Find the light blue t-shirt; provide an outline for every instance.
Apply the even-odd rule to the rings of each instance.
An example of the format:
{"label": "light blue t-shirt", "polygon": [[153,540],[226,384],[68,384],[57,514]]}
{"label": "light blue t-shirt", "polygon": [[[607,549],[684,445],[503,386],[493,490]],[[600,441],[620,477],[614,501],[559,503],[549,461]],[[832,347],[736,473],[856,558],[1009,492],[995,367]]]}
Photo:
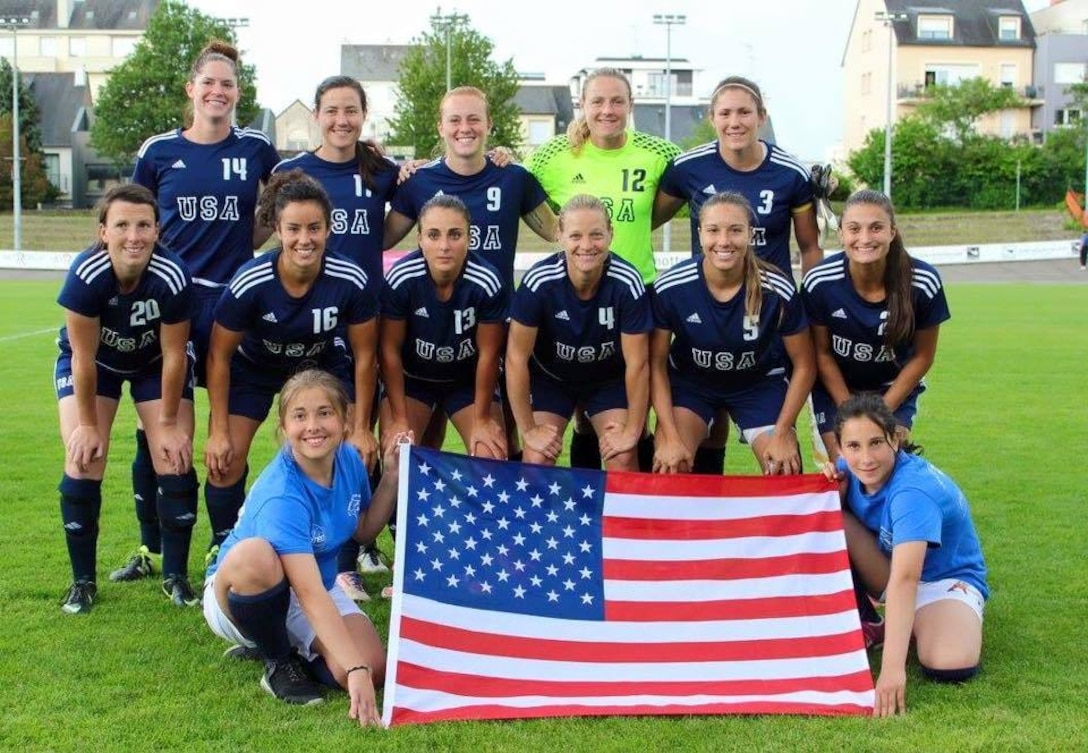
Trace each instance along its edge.
{"label": "light blue t-shirt", "polygon": [[268,541],[278,555],[306,553],[315,556],[325,589],[332,589],[337,573],[337,555],[340,548],[356,530],[360,516],[370,505],[370,494],[366,469],[355,449],[343,441],[336,453],[332,487],[326,488],[309,479],[294,460],[289,447],[285,446],[261,473],[247,495],[236,525],[221,546],[216,562],[208,569],[207,576],[211,577],[235,543],[248,538],[258,537]]}
{"label": "light blue t-shirt", "polygon": [[978,537],[971,518],[967,501],[961,490],[948,476],[921,457],[899,451],[892,475],[881,489],[873,495],[864,494],[860,483],[840,459],[839,467],[845,472],[849,482],[846,504],[866,527],[878,534],[880,548],[889,555],[896,544],[925,540],[928,544],[921,577],[922,582],[932,582],[952,578],[967,582],[979,590],[988,599],[987,573]]}

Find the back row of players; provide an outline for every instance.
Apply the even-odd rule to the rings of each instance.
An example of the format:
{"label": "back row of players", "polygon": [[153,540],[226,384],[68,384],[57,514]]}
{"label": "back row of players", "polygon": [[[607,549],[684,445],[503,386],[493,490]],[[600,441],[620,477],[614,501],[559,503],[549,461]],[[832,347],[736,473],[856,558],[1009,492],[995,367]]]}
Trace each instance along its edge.
{"label": "back row of players", "polygon": [[[618,70],[598,70],[584,82],[581,119],[534,154],[528,168],[495,165],[487,156],[488,108],[483,93],[466,86],[443,98],[437,126],[446,152],[398,186],[398,170],[374,144],[359,141],[366,114],[366,95],[355,79],[333,76],[319,85],[314,103],[323,138],[319,149],[282,162],[263,134],[229,124],[238,96],[236,51],[214,42],[193,62],[188,85],[193,125],[151,138],[140,148],[133,184],[110,192],[99,214],[99,244],[76,258],[59,299],[67,314],[56,378],[66,458],[61,507],[75,580],[64,609],[80,612],[94,600],[98,513],[108,440],[123,381],[129,380],[141,422],[132,474],[142,547],[116,575],[121,580],[151,573],[150,552],[163,552],[164,591],[178,605],[197,605],[186,571],[198,484],[191,460],[194,422],[189,364],[210,395],[206,501],[215,546],[231,531],[245,496],[248,448],[285,379],[304,366],[320,366],[339,376],[354,401],[351,441],[372,470],[377,464],[374,405],[384,439],[407,430],[425,438],[434,413],[447,414],[472,454],[514,458],[519,434],[527,462],[555,463],[567,423],[582,411],[595,433],[576,432],[583,464],[587,440],[609,469],[722,472],[725,420],[732,417],[767,473],[797,473],[802,467],[793,423],[811,390],[820,431],[834,456],[834,408],[857,390],[879,390],[907,435],[948,309],[936,270],[906,254],[887,198],[873,191],[855,193],[843,212],[843,253],[822,261],[809,174],[793,157],[756,136],[767,115],[757,85],[739,77],[724,79],[712,94],[710,115],[719,139],[682,155],[671,143],[627,129],[632,105],[629,82]],[[691,207],[695,255],[656,278],[650,234],[686,203]],[[545,239],[557,238],[563,250],[532,267],[514,292],[514,261],[519,217]],[[382,249],[397,244],[416,225],[420,247],[382,274]],[[803,291],[798,295],[788,259],[791,226],[801,248]],[[506,418],[496,396],[504,354]],[[252,258],[274,230],[280,247]],[[645,427],[649,404],[658,418],[654,440]],[[348,551],[339,570],[354,571],[354,552]],[[373,401],[381,365],[381,401]]]}

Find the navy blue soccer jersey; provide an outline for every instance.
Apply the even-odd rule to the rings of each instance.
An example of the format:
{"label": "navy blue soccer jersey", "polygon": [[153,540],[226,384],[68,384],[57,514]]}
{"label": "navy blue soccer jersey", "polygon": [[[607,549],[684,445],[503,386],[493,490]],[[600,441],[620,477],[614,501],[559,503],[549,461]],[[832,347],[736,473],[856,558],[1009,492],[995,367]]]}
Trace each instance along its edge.
{"label": "navy blue soccer jersey", "polygon": [[237,352],[252,363],[284,378],[295,372],[307,361],[328,367],[335,360],[334,341],[338,328],[368,321],[377,315],[377,301],[367,287],[366,275],[358,266],[339,256],[326,252],[322,260],[322,269],[308,292],[298,299],[289,295],[280,281],[277,264],[281,248],[250,261],[235,275],[215,307],[215,321],[227,329],[245,334]]}
{"label": "navy blue soccer jersey", "polygon": [[[850,391],[879,390],[894,381],[905,363],[914,355],[913,339],[889,349],[885,344],[884,330],[888,314],[886,302],[870,302],[863,299],[856,291],[848,273],[848,261],[844,253],[840,252],[825,259],[806,274],[802,282],[802,294],[807,312],[812,324],[827,327],[836,361]],[[950,313],[940,276],[934,267],[919,259],[911,258],[912,273],[911,294],[916,330],[929,329],[949,319]]]}
{"label": "navy blue soccer jersey", "polygon": [[611,253],[597,291],[591,299],[580,300],[569,278],[566,257],[561,251],[537,263],[527,272],[513,298],[510,317],[525,326],[537,328],[537,335],[533,352],[533,364],[556,380],[580,384],[599,382],[623,377],[625,367],[621,344],[621,334],[648,334],[653,328],[649,297],[638,269]]}
{"label": "navy blue soccer jersey", "polygon": [[669,364],[681,373],[705,381],[708,386],[723,389],[742,388],[760,380],[772,370],[786,366],[780,338],[800,332],[808,326],[802,303],[792,281],[775,270],[764,270],[761,275],[762,303],[758,318],[746,315],[744,286],[729,302],[719,302],[711,295],[704,277],[702,259],[692,258],[679,263],[658,278],[652,296],[655,328],[672,331],[673,335],[669,356]]}
{"label": "navy blue soccer jersey", "polygon": [[212,144],[197,144],[185,138],[179,129],[154,136],[145,141],[138,152],[132,180],[152,191],[158,199],[161,227],[160,242],[186,262],[196,284],[213,287],[224,286],[243,264],[253,258],[254,215],[261,183],[267,180],[280,157],[265,135],[259,131],[235,127],[225,140]]}
{"label": "navy blue soccer jersey", "polygon": [[383,318],[406,321],[406,331],[402,351],[403,372],[415,378],[433,382],[453,382],[473,377],[478,354],[476,340],[478,323],[504,323],[509,295],[496,269],[473,252],[468,254],[462,273],[454,284],[453,292],[448,301],[438,301],[435,287],[421,250],[415,250],[404,257],[390,268],[383,291],[381,311]]}
{"label": "navy blue soccer jersey", "polygon": [[375,297],[379,295],[383,274],[382,248],[383,224],[387,203],[391,201],[397,189],[398,167],[390,160],[386,160],[388,168],[373,175],[374,187],[368,187],[359,172],[358,163],[355,159],[339,163],[326,161],[309,151],[285,160],[274,166],[273,173],[300,169],[320,183],[333,203],[331,233],[327,245],[327,249],[354,262],[366,272],[370,286],[374,286]]}
{"label": "navy blue soccer jersey", "polygon": [[500,168],[488,161],[483,170],[473,176],[463,176],[452,171],[441,158],[422,167],[400,186],[391,204],[393,210],[415,221],[423,204],[437,194],[455,195],[463,201],[469,210],[471,220],[469,249],[496,268],[508,289],[513,291],[514,283],[513,273],[520,218],[545,203],[547,196],[537,179],[519,164]]}
{"label": "navy blue soccer jersey", "polygon": [[678,157],[670,164],[661,180],[659,189],[669,195],[687,200],[691,211],[692,249],[695,256],[701,255],[702,250],[698,235],[698,212],[705,201],[716,193],[733,190],[745,196],[751,204],[755,215],[754,240],[757,255],[780,269],[792,280],[789,240],[794,214],[813,206],[814,199],[808,170],[794,157],[776,146],[762,142],[766,149],[765,159],[755,170],[744,172],[730,167],[721,156],[718,143],[714,141],[691,150]]}
{"label": "navy blue soccer jersey", "polygon": [[[97,364],[116,373],[126,375],[134,374],[162,357],[160,330],[161,324],[174,324],[191,319],[193,303],[193,288],[188,271],[178,257],[157,244],[135,289],[129,293],[121,293],[106,249],[95,247],[85,250],[73,260],[57,300],[62,307],[81,315],[99,319],[100,337],[95,359]],[[66,327],[61,327],[58,343],[63,350],[71,350]]]}

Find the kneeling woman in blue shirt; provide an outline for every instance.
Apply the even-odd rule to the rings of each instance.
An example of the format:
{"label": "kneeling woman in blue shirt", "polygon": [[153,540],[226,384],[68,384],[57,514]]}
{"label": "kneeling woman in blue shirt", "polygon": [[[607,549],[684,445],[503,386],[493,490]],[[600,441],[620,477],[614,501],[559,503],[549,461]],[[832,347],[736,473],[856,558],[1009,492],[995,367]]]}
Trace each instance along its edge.
{"label": "kneeling woman in blue shirt", "polygon": [[914,453],[915,447],[902,443],[897,434],[895,416],[877,393],[860,393],[847,399],[840,407],[834,430],[841,452],[838,469],[827,463],[824,474],[843,481],[846,537],[852,565],[866,590],[874,596],[883,593],[886,605],[882,663],[876,686],[874,716],[888,716],[905,711],[906,660],[910,638],[915,637],[918,658],[925,676],[942,682],[961,682],[976,675],[981,651],[983,605],[989,594],[984,560],[965,496],[947,475]]}
{"label": "kneeling woman in blue shirt", "polygon": [[385,658],[380,639],[371,622],[336,584],[336,553],[351,535],[362,542],[372,540],[389,519],[397,489],[397,443],[392,444],[384,460],[385,474],[371,498],[366,467],[354,447],[347,442],[347,395],[338,377],[319,370],[306,370],[290,378],[280,392],[279,427],[286,443],[251,489],[237,523],[222,545],[205,583],[204,616],[214,633],[237,644],[256,649],[267,664],[260,686],[284,702],[306,705],[322,702],[319,681],[344,687],[350,695],[350,716],[361,724],[379,724],[374,690],[384,674]]}

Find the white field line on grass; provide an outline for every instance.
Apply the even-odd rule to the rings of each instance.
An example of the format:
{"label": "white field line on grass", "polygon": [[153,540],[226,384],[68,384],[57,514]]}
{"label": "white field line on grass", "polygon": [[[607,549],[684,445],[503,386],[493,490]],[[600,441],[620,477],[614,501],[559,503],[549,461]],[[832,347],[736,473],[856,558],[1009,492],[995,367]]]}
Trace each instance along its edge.
{"label": "white field line on grass", "polygon": [[16,340],[48,333],[55,333],[58,329],[57,325],[44,329],[5,336],[0,336],[0,342],[4,342]]}

